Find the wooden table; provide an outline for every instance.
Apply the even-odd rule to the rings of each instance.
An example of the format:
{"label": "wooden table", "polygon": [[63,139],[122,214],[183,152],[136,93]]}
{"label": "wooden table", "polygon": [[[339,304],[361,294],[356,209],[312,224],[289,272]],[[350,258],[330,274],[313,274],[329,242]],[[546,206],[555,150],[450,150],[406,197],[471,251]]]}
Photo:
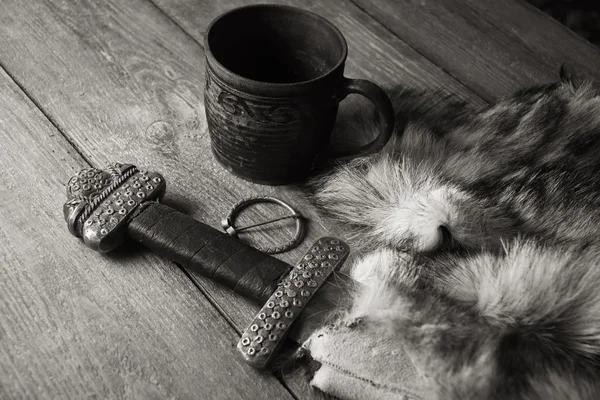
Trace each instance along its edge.
{"label": "wooden table", "polygon": [[[280,258],[292,263],[314,239],[329,232],[343,236],[343,230],[322,219],[306,199],[303,186],[261,187],[235,178],[224,171],[211,156],[203,106],[204,68],[203,36],[208,23],[223,11],[249,2],[242,0],[20,0],[0,1],[0,279],[0,399],[122,399],[269,399],[324,398],[311,390],[302,372],[260,373],[243,364],[235,353],[235,343],[258,307],[134,245],[104,256],[87,249],[68,233],[62,214],[66,180],[80,168],[127,161],[165,174],[169,185],[165,201],[216,227],[232,203],[251,194],[271,194],[294,204],[311,220],[307,242]],[[492,102],[523,86],[555,80],[563,60],[597,76],[600,51],[522,1],[508,0],[278,0],[311,10],[331,20],[345,34],[350,48],[346,76],[367,78],[381,84],[403,83],[418,88],[440,88],[476,103]]]}

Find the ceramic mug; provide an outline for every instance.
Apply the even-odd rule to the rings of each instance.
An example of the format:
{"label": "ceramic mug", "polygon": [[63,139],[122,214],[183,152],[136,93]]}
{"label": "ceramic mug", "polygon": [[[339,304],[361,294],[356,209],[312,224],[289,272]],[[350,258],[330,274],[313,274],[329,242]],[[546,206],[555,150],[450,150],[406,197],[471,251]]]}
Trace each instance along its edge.
{"label": "ceramic mug", "polygon": [[[311,12],[293,7],[277,5],[252,5],[231,10],[221,15],[211,23],[205,36],[206,70],[205,105],[212,150],[217,160],[235,175],[254,182],[274,185],[291,183],[303,180],[324,164],[327,159],[377,152],[388,142],[393,129],[394,113],[390,100],[379,86],[363,79],[347,79],[343,75],[347,52],[347,44],[341,32],[329,21]],[[376,106],[381,122],[381,133],[370,143],[349,151],[340,152],[331,148],[330,139],[335,123],[339,102],[352,93],[364,95]]]}

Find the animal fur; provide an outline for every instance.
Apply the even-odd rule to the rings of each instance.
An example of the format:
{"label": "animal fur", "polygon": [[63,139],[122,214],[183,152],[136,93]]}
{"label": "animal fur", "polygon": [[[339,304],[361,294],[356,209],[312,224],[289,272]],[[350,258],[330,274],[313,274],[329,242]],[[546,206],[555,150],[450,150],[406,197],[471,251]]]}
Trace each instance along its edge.
{"label": "animal fur", "polygon": [[[564,72],[559,83],[523,90],[493,106],[477,109],[450,97],[399,88],[390,91],[397,118],[396,136],[381,153],[349,162],[316,181],[315,202],[326,212],[343,223],[358,241],[365,255],[354,267],[353,275],[366,285],[355,297],[354,306],[346,318],[356,318],[381,327],[381,334],[394,337],[427,378],[429,389],[437,399],[600,399],[600,89],[594,83],[575,79]],[[368,118],[352,123],[360,132],[378,132],[377,119]]]}

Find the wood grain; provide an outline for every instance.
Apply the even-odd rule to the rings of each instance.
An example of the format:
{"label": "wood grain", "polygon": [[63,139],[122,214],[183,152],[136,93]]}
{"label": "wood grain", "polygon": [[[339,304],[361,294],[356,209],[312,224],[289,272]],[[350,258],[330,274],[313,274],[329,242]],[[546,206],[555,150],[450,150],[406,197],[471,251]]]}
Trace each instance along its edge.
{"label": "wood grain", "polygon": [[[160,171],[169,183],[165,201],[216,227],[236,200],[255,194],[274,195],[295,205],[311,221],[307,240],[302,247],[282,257],[292,263],[315,240],[326,233],[339,234],[339,230],[323,222],[305,197],[305,189],[301,186],[274,188],[256,185],[234,178],[215,163],[210,153],[202,100],[204,72],[204,55],[201,47],[151,3],[139,0],[124,2],[96,2],[89,0],[74,4],[57,1],[23,2],[0,16],[0,61],[67,137],[94,165],[101,166],[114,161],[129,162]],[[343,26],[352,48],[347,70],[351,76],[369,78],[382,83],[405,81],[420,87],[442,86],[461,87],[457,83],[391,35],[354,7],[352,16],[336,16],[336,23]],[[256,306],[199,277],[194,277],[201,289],[238,330],[242,330],[257,310]],[[198,14],[191,14],[200,30],[219,13],[234,5],[226,2],[219,3],[220,10],[211,8],[214,4],[207,2],[197,4]],[[300,399],[318,396],[309,389],[305,378],[285,376],[286,383]],[[262,235],[263,245],[281,241],[282,231],[268,230]],[[309,6],[332,13],[344,10],[344,3],[329,11],[312,1]],[[115,257],[113,264],[119,267],[124,261]],[[184,342],[191,352],[196,349]],[[154,261],[164,267],[164,262]]]}
{"label": "wood grain", "polygon": [[[453,93],[476,104],[485,104],[482,100],[416,52],[348,1],[335,0],[324,3],[318,0],[276,0],[272,3],[290,5],[310,10],[330,20],[342,31],[348,43],[349,53],[346,69],[346,76],[366,78],[383,85],[403,83],[414,88],[425,89],[442,89]],[[235,196],[245,196],[266,190],[297,205],[311,220],[310,230],[304,245],[294,251],[282,255],[283,260],[293,264],[318,237],[331,233],[343,236],[343,230],[328,221],[323,221],[314,208],[305,198],[306,191],[300,186],[290,186],[282,188],[267,188],[242,182],[230,176],[224,176],[223,185],[237,185],[239,190]],[[218,2],[190,0],[155,0],[156,5],[175,21],[199,44],[203,43],[206,28],[212,20],[224,11],[247,4],[245,0],[226,0]],[[234,325],[243,330],[259,307],[249,303],[235,307],[241,301],[227,291],[219,290],[215,284],[200,277],[192,276],[213,300],[217,304],[221,304]],[[224,196],[222,187],[215,186],[208,196]],[[202,204],[218,204],[219,198],[201,198]],[[338,123],[344,123],[343,118],[347,104],[342,101]],[[351,263],[351,259],[346,265],[346,270]],[[203,80],[197,83],[203,86]]]}
{"label": "wood grain", "polygon": [[566,28],[523,1],[471,0],[351,0],[424,56],[435,63],[487,101],[493,102],[523,87],[557,80],[559,67],[563,62],[567,62],[580,71],[600,77],[600,50],[577,36]]}
{"label": "wood grain", "polygon": [[[116,161],[133,163],[162,172],[168,180],[166,202],[216,227],[231,205],[241,198],[256,194],[273,195],[294,204],[311,221],[305,245],[280,257],[291,264],[319,237],[325,234],[339,235],[344,231],[322,220],[306,198],[306,190],[301,184],[275,188],[251,184],[229,175],[211,156],[203,105],[204,55],[200,44],[208,22],[225,10],[248,3],[240,0],[212,1],[180,0],[151,2],[143,0],[97,2],[90,0],[76,2],[52,1],[23,2],[3,2],[0,18],[0,62],[84,156],[98,167]],[[185,338],[198,335],[171,345],[174,356],[167,362],[156,359],[155,370],[191,362],[190,373],[181,378],[174,373],[165,377],[172,387],[189,387],[190,393],[204,383],[211,389],[219,386],[217,375],[236,364],[226,352],[223,363],[211,365],[210,373],[198,371],[207,364],[194,358],[204,335],[223,335],[220,344],[233,348],[237,339],[214,311],[210,312],[190,300],[181,307],[193,308],[183,313],[170,305],[167,293],[190,289],[189,296],[194,292],[184,277],[173,272],[168,263],[135,248],[105,259],[78,247],[73,257],[56,243],[45,252],[49,258],[74,270],[84,258],[104,266],[96,275],[81,274],[92,282],[107,275],[120,285],[115,297],[137,296],[135,318],[144,318],[145,323],[163,333],[167,324]],[[291,0],[278,2],[310,9],[332,20],[346,36],[350,49],[346,76],[367,78],[382,84],[400,83],[419,88],[440,88],[480,104],[484,102],[478,95],[444,72],[447,64],[436,65],[419,53],[438,61],[415,46],[410,37],[401,39],[350,2],[339,0],[328,2]],[[200,289],[239,332],[244,328],[258,307],[200,277],[192,276]],[[305,377],[285,376],[285,382],[299,399],[317,396],[308,388]],[[112,359],[97,349],[89,336],[80,336],[83,343],[99,352],[89,368],[102,372]],[[263,230],[259,236],[261,244],[274,244],[291,231],[291,225],[281,230]],[[164,291],[158,314],[152,314],[146,292],[160,291]],[[146,361],[155,356],[150,344],[129,349],[133,355]],[[256,387],[267,395],[281,389],[266,376]],[[122,335],[116,320],[99,318],[98,326],[104,326],[115,335]],[[249,386],[246,376],[254,376],[248,367],[230,391]],[[454,75],[488,99],[492,96],[461,76]],[[61,199],[49,204],[47,222],[55,220],[54,209]],[[175,289],[165,282],[152,281],[181,279],[183,288]],[[189,320],[176,328],[170,321],[180,314]],[[140,281],[133,287],[121,283],[128,275]],[[67,373],[58,373],[66,385],[75,385]],[[59,275],[43,275],[44,281],[61,281]],[[208,333],[196,332],[198,318]],[[98,299],[100,309],[115,300]],[[22,248],[15,241],[4,252]],[[266,211],[257,211],[256,218],[266,217]],[[486,82],[480,73],[477,77],[481,87]],[[190,384],[192,372],[201,378]],[[21,243],[33,244],[24,237],[19,237]],[[25,231],[32,232],[32,227],[25,224]],[[162,271],[159,278],[150,271]],[[166,397],[163,390],[156,397]],[[92,379],[86,374],[82,382]],[[499,90],[507,90],[503,82]]]}
{"label": "wood grain", "polygon": [[[481,102],[474,94],[449,76],[442,70],[419,54],[403,41],[389,32],[374,19],[366,14],[348,0],[334,0],[325,2],[320,0],[273,0],[268,3],[288,5],[306,9],[326,18],[336,25],[343,33],[348,43],[349,53],[346,65],[346,77],[358,77],[372,80],[381,85],[403,84],[419,89],[441,88],[453,92],[458,96],[476,102]],[[159,7],[201,45],[209,22],[225,11],[248,4],[247,0],[224,0],[217,2],[205,0],[153,0]]]}
{"label": "wood grain", "polygon": [[75,171],[89,166],[4,72],[0,69],[0,172],[2,179],[0,192],[0,399],[75,399],[90,398],[113,399],[202,399],[293,398],[277,380],[248,368],[234,353],[237,334],[178,268],[151,255],[138,251],[122,251],[110,257],[86,250],[83,245],[69,234],[62,216],[66,182]]}
{"label": "wood grain", "polygon": [[[169,186],[166,202],[184,208],[197,218],[215,226],[235,201],[251,194],[273,194],[296,205],[312,221],[305,246],[282,257],[292,263],[315,239],[329,231],[305,198],[303,186],[275,188],[256,185],[234,178],[214,162],[210,152],[202,101],[204,58],[201,47],[150,3],[140,1],[118,2],[79,1],[76,7],[59,2],[46,1],[34,6],[26,3],[12,13],[2,14],[2,61],[69,138],[96,166],[117,160],[134,163],[158,170],[166,176]],[[371,78],[378,82],[408,81],[419,87],[445,86],[466,96],[468,92],[439,69],[408,48],[354,7],[351,15],[343,16],[346,3],[332,3],[332,9],[313,1],[305,4],[310,8],[333,15],[339,13],[334,22],[343,28],[352,49],[348,67],[349,75]],[[255,309],[217,287],[207,285],[207,291],[241,329]],[[193,13],[188,14],[201,31],[217,14],[237,4],[222,1],[217,8],[212,2],[198,2]],[[42,46],[36,46],[39,32],[52,32]],[[270,231],[270,240],[279,240],[279,234]]]}

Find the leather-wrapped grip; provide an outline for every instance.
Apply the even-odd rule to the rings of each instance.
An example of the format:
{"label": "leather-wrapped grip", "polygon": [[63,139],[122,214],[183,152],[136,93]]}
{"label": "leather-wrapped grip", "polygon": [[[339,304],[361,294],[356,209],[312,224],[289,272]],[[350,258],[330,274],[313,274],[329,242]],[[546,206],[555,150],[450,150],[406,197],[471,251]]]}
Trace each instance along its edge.
{"label": "leather-wrapped grip", "polygon": [[262,305],[276,289],[282,276],[290,271],[291,266],[207,225],[200,222],[168,206],[158,203],[151,203],[129,221],[128,232],[130,237],[157,253],[179,264],[189,270],[198,273],[232,289],[239,294],[256,301]]}

